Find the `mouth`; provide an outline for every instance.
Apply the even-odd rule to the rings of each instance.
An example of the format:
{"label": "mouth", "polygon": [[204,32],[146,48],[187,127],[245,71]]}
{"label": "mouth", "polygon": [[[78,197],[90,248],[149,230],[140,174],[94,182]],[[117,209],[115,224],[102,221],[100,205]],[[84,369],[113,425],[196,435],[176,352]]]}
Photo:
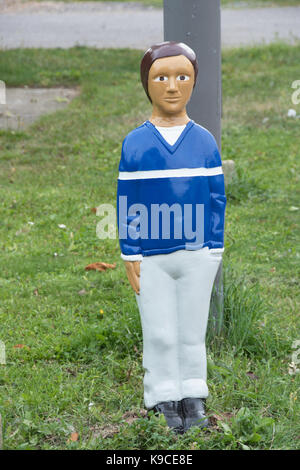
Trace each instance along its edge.
{"label": "mouth", "polygon": [[168,102],[176,102],[180,100],[180,98],[178,97],[174,98],[176,97],[172,98],[171,97],[169,98],[165,98],[164,100]]}

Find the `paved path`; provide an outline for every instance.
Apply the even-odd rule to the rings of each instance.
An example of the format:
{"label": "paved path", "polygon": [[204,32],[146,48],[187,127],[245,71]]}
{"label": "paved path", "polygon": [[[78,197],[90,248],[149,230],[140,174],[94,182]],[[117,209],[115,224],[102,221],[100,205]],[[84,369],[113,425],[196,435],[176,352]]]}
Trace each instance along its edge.
{"label": "paved path", "polygon": [[[2,0],[0,0],[0,47],[5,48],[34,47],[53,48],[57,47],[68,48],[77,45],[93,46],[98,48],[107,47],[125,47],[141,49],[145,49],[151,44],[163,40],[163,15],[161,9],[146,7],[137,4],[85,2],[74,3],[52,2],[35,2],[21,3],[17,0],[6,0],[5,7]],[[222,9],[222,47],[231,47],[264,42],[268,43],[277,38],[293,43],[295,38],[300,39],[300,7]]]}

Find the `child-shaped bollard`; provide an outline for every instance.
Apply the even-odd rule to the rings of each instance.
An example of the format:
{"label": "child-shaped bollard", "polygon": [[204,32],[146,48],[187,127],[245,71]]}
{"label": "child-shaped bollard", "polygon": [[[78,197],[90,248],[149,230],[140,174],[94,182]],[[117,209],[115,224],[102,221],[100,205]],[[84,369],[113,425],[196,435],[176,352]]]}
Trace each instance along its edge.
{"label": "child-shaped bollard", "polygon": [[206,355],[205,338],[212,288],[224,249],[224,227],[226,200],[221,158],[215,139],[209,131],[188,117],[186,108],[197,79],[198,65],[194,51],[185,44],[171,41],[154,45],[146,51],[141,62],[141,80],[146,93],[152,104],[152,116],[127,135],[123,142],[119,173],[117,198],[118,224],[121,255],[125,262],[128,279],[135,293],[141,319],[143,335],[144,399],[146,408],[165,415],[168,425],[178,433],[182,433],[194,425],[204,427],[209,424],[205,414],[205,401],[208,395],[206,379]]}

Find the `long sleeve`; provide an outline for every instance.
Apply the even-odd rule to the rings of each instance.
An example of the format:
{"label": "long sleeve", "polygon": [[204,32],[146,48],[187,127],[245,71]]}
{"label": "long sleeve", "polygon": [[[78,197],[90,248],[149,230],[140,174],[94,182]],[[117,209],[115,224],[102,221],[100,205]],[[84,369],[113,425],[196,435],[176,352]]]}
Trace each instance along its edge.
{"label": "long sleeve", "polygon": [[[211,248],[220,251],[224,251],[224,237],[225,215],[226,204],[227,200],[225,194],[224,174],[217,174],[209,177],[210,197],[211,212],[210,213],[210,234]],[[220,154],[216,143],[214,139],[214,149],[209,160],[209,168],[222,168],[222,164]]]}
{"label": "long sleeve", "polygon": [[123,142],[121,159],[119,167],[119,174],[117,190],[117,219],[119,240],[121,251],[121,257],[125,260],[132,261],[141,260],[142,258],[138,228],[139,220],[139,212],[134,210],[134,204],[138,204],[139,180],[125,179],[122,175],[129,171],[132,171],[130,163],[130,158],[127,157],[126,138]]}

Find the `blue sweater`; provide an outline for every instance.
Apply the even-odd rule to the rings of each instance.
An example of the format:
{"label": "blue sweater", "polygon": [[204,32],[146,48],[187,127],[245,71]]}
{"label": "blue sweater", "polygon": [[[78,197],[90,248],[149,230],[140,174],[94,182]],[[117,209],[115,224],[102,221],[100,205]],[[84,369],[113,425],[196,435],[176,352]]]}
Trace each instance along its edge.
{"label": "blue sweater", "polygon": [[224,226],[226,199],[221,159],[215,139],[207,129],[190,120],[174,145],[170,145],[150,121],[146,121],[127,135],[123,142],[119,171],[117,195],[117,212],[119,236],[122,258],[132,260],[157,254],[166,254],[182,249],[196,250],[206,247],[213,251],[222,252],[224,248]]}

